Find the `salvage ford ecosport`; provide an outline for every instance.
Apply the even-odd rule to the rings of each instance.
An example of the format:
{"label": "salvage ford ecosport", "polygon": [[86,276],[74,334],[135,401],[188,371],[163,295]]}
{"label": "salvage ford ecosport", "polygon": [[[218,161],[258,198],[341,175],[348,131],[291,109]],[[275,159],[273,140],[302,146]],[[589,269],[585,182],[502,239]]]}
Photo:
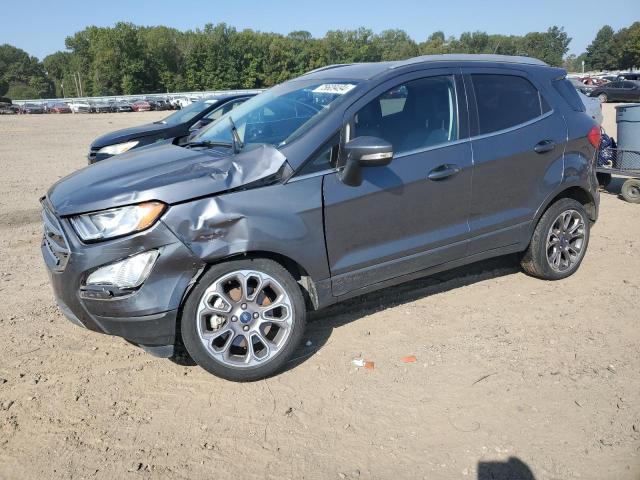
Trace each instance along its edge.
{"label": "salvage ford ecosport", "polygon": [[487,55],[424,56],[404,61],[327,66],[272,88],[221,117],[185,145],[163,145],[126,153],[71,174],[54,185],[42,200],[44,227],[42,248],[58,305],[71,321],[95,331],[121,336],[157,355],[169,357],[180,339],[194,360],[211,373],[232,380],[254,380],[273,374],[283,367],[302,338],[307,310],[320,308],[363,293],[494,256],[520,252],[524,271],[541,279],[556,280],[574,274],[585,255],[592,223],[597,219],[599,199],[594,162],[601,134],[562,71],[530,58]]}

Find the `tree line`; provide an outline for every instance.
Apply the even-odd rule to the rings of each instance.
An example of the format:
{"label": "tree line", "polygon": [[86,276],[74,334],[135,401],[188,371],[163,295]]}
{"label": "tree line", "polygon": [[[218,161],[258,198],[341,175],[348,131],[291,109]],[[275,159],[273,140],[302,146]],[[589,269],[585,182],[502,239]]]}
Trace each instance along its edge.
{"label": "tree line", "polygon": [[457,37],[447,36],[439,30],[422,42],[417,42],[402,30],[387,30],[377,34],[367,28],[328,31],[322,38],[315,38],[307,31],[295,31],[287,35],[236,29],[223,23],[206,25],[201,29],[182,31],[164,26],[148,27],[122,22],[110,27],[88,27],[65,39],[66,50],[56,52],[40,61],[22,50],[7,44],[0,46],[0,94],[14,99],[85,96],[268,87],[327,64],[395,60],[426,54],[459,53],[493,53],[536,57],[552,65],[573,68],[584,59],[593,68],[622,68],[640,65],[640,21],[615,33],[608,25],[602,28],[583,56],[565,58],[571,40],[562,27],[553,26],[544,32],[531,32],[521,36],[489,34],[484,32],[466,32]]}

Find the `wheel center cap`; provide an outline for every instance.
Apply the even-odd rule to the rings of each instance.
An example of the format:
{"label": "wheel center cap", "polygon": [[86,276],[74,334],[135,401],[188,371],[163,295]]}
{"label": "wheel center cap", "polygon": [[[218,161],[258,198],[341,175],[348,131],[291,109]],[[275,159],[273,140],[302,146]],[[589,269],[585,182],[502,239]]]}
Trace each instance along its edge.
{"label": "wheel center cap", "polygon": [[250,323],[252,319],[252,315],[248,311],[244,311],[240,316],[240,321],[244,324]]}

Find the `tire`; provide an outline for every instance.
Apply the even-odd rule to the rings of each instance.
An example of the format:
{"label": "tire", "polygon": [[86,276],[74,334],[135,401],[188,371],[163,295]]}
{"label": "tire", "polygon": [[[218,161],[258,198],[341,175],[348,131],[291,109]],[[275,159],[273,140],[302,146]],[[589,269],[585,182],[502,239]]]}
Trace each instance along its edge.
{"label": "tire", "polygon": [[608,101],[608,97],[606,93],[602,93],[598,95],[598,99],[599,99],[601,103],[607,103]]}
{"label": "tire", "polygon": [[188,352],[197,364],[212,374],[225,379],[239,382],[260,380],[273,375],[282,369],[301,342],[306,324],[306,307],[300,286],[286,269],[272,260],[259,258],[229,261],[212,266],[198,282],[186,300],[181,319],[182,340]]}
{"label": "tire", "polygon": [[611,182],[612,178],[612,175],[608,173],[604,173],[598,172],[596,174],[599,186],[604,189],[606,189]]}
{"label": "tire", "polygon": [[[589,218],[582,204],[572,199],[565,198],[557,201],[551,205],[541,217],[535,229],[530,243],[522,258],[521,263],[523,269],[528,275],[547,280],[560,280],[573,274],[579,267],[588,247],[590,232]],[[561,217],[565,220],[569,218],[569,227],[565,228],[566,223],[562,224]],[[577,251],[577,255],[572,255]]]}
{"label": "tire", "polygon": [[625,181],[622,186],[621,190],[621,194],[624,199],[628,202],[633,203],[640,203],[640,179],[633,179],[633,178]]}

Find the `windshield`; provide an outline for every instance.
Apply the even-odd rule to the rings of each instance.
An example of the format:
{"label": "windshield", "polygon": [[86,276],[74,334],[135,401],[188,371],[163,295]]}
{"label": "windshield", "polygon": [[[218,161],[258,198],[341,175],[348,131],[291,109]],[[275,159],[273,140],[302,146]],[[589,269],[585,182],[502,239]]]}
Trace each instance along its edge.
{"label": "windshield", "polygon": [[229,118],[233,119],[239,138],[243,145],[265,143],[278,147],[287,143],[308,129],[339,104],[356,85],[356,82],[321,82],[314,80],[289,82],[275,87],[251,99],[224,115],[192,139],[199,142],[232,142],[233,138]]}
{"label": "windshield", "polygon": [[190,120],[199,113],[213,105],[219,102],[217,99],[209,99],[195,102],[180,110],[175,112],[159,122],[168,125],[176,125],[184,123]]}

